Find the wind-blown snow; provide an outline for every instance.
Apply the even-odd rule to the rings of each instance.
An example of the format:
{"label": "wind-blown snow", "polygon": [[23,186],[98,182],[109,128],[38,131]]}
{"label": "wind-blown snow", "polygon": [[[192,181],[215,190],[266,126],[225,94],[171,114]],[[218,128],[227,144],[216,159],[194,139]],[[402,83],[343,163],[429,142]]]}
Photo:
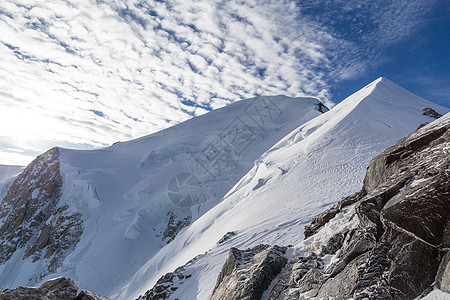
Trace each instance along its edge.
{"label": "wind-blown snow", "polygon": [[[113,296],[118,299],[133,299],[152,287],[160,276],[184,264],[195,256],[201,254],[194,263],[189,266],[189,273],[193,275],[189,283],[182,285],[172,294],[171,298],[194,299],[207,299],[213,288],[220,270],[231,246],[242,249],[265,243],[282,245],[297,244],[302,241],[304,225],[309,222],[312,217],[338,201],[343,197],[359,190],[367,167],[371,159],[401,138],[415,130],[422,123],[433,121],[430,117],[422,115],[422,108],[430,107],[441,113],[446,113],[448,109],[429,102],[403,89],[385,78],[380,78],[346,99],[330,111],[300,126],[262,155],[255,165],[225,196],[221,202],[198,219],[177,237],[174,241],[163,248],[144,265],[123,288]],[[219,245],[215,245],[220,238],[232,230],[237,234]]]}

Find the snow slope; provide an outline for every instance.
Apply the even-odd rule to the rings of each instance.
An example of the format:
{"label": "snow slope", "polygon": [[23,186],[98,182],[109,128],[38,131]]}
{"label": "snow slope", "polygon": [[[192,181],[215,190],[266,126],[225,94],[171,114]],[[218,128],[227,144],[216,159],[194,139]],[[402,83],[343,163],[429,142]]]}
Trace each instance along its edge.
{"label": "snow slope", "polygon": [[[160,276],[177,268],[197,256],[196,260],[186,265],[185,272],[192,276],[172,294],[170,298],[191,299],[207,299],[213,289],[218,275],[231,247],[242,249],[265,243],[282,245],[297,244],[303,239],[303,227],[312,217],[338,201],[343,197],[359,190],[368,164],[372,158],[414,130],[422,123],[434,120],[422,114],[423,108],[430,107],[443,115],[449,110],[418,97],[385,78],[380,78],[344,100],[330,111],[297,128],[261,156],[254,166],[225,196],[219,204],[199,218],[169,244],[163,248],[144,265],[123,288],[115,292],[114,299],[135,299],[153,286]],[[232,231],[236,234],[220,245],[216,244],[226,233]]]}
{"label": "snow slope", "polygon": [[[220,201],[228,190],[236,184],[252,167],[259,156],[296,127],[320,115],[318,100],[310,98],[292,98],[281,96],[261,97],[240,101],[159,132],[136,140],[117,144],[105,149],[90,151],[59,149],[60,170],[63,177],[62,194],[58,206],[69,205],[71,211],[82,213],[84,230],[80,241],[73,252],[66,257],[62,266],[57,273],[41,278],[41,282],[56,276],[69,276],[82,288],[104,295],[110,295],[113,288],[124,284],[124,280],[129,278],[149,259],[171,240],[182,227],[197,219]],[[14,278],[8,278],[8,283],[0,282],[0,289],[23,284],[38,284],[38,282],[29,282],[29,270],[39,273],[43,261],[32,262],[5,266],[14,269]]]}

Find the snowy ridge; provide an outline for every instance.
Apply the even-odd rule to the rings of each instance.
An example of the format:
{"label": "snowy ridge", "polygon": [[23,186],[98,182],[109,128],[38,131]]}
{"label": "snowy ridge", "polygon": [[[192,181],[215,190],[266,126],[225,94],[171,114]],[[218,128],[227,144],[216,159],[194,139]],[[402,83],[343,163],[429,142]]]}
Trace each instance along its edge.
{"label": "snowy ridge", "polygon": [[[318,110],[322,104],[314,98],[291,98],[283,96],[272,96],[243,100],[151,135],[132,141],[116,144],[106,149],[87,151],[59,149],[60,172],[63,180],[58,206],[67,208],[67,213],[77,213],[81,215],[84,230],[76,247],[64,260],[61,267],[54,273],[31,283],[37,284],[55,276],[66,276],[75,280],[80,287],[104,295],[110,295],[113,289],[121,285],[129,278],[153,255],[173,239],[185,227],[216,205],[236,182],[251,169],[256,159],[281,138],[300,125],[322,114]],[[0,282],[0,289],[30,283],[30,270],[38,274],[46,266],[26,261],[26,265],[15,264],[14,275],[4,282]]]}
{"label": "snowy ridge", "polygon": [[[264,243],[281,245],[298,244],[303,238],[303,227],[311,218],[343,197],[357,191],[360,187],[369,161],[401,138],[415,130],[420,124],[433,121],[431,117],[423,115],[423,109],[429,107],[444,115],[449,110],[425,100],[405,90],[385,78],[380,78],[346,99],[330,111],[297,128],[269,150],[256,162],[254,167],[231,189],[220,203],[197,220],[176,237],[174,241],[163,248],[140,269],[128,284],[113,296],[118,299],[133,299],[152,287],[159,277],[181,266],[194,257],[201,254],[194,263],[187,266],[189,274],[193,274],[189,282],[181,286],[171,295],[171,299],[179,298],[188,299],[206,299],[212,291],[221,268],[231,247],[245,249]],[[237,234],[219,245],[215,243],[232,230]]]}

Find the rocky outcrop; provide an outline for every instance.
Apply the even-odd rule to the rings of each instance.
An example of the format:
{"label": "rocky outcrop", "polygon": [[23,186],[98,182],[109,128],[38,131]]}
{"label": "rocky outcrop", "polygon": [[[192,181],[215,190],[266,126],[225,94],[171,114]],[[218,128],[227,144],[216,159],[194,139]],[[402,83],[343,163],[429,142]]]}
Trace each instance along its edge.
{"label": "rocky outcrop", "polygon": [[[371,161],[364,182],[363,188],[359,193],[343,199],[340,203],[313,219],[311,224],[305,228],[305,236],[319,243],[306,257],[294,257],[283,270],[270,293],[269,299],[307,299],[316,297],[320,299],[410,299],[427,294],[434,286],[448,292],[450,284],[450,263],[450,113],[432,123],[422,127]],[[336,233],[330,238],[326,238],[327,223],[339,222],[334,217],[339,214],[347,214],[347,224],[341,224],[341,231]],[[333,255],[332,263],[325,265],[323,262],[329,253]],[[309,261],[309,267],[305,268],[305,261]]]}
{"label": "rocky outcrop", "polygon": [[287,260],[284,256],[287,248],[278,246],[260,245],[253,248],[245,250],[239,250],[235,248],[231,248],[229,255],[218,277],[216,285],[209,300],[244,299],[260,299],[262,294],[269,286],[271,282],[280,272],[285,265]]}
{"label": "rocky outcrop", "polygon": [[216,243],[216,245],[220,245],[221,244],[232,238],[232,237],[236,235],[236,232],[232,231],[228,232]]}
{"label": "rocky outcrop", "polygon": [[177,290],[179,286],[185,283],[188,279],[192,277],[191,271],[189,269],[197,260],[200,257],[198,256],[189,261],[184,265],[177,268],[174,272],[170,272],[162,276],[153,287],[135,300],[150,300],[167,299]]}
{"label": "rocky outcrop", "polygon": [[353,204],[367,194],[364,189],[352,195],[348,196],[344,198],[332,207],[326,210],[311,220],[311,224],[305,226],[304,231],[304,235],[306,239],[316,233],[327,223],[346,207]]}
{"label": "rocky outcrop", "polygon": [[53,148],[35,159],[17,178],[11,186],[1,204],[0,211],[0,264],[7,262],[16,251],[22,251],[22,259],[31,258],[33,262],[44,258],[47,271],[30,280],[30,284],[40,281],[43,277],[56,271],[61,265],[64,257],[75,247],[79,240],[83,229],[80,214],[69,210],[69,206],[58,206],[63,182],[59,167],[59,152],[57,148]]}
{"label": "rocky outcrop", "polygon": [[442,115],[437,112],[431,108],[429,107],[427,107],[423,109],[423,115],[426,115],[432,117],[436,119],[440,118]]}
{"label": "rocky outcrop", "polygon": [[174,212],[170,212],[169,215],[170,215],[168,223],[162,235],[162,240],[167,243],[171,242],[177,235],[181,230],[190,224],[192,219],[191,215],[188,215],[184,217],[180,217]]}
{"label": "rocky outcrop", "polygon": [[152,289],[148,290],[145,294],[140,296],[137,300],[151,300],[164,299],[168,299],[171,294],[179,288],[177,286],[184,283],[184,281],[192,276],[191,274],[184,274],[185,266],[177,268],[174,272],[169,272],[160,278]]}
{"label": "rocky outcrop", "polygon": [[20,286],[15,289],[0,291],[0,300],[34,300],[38,299],[43,300],[109,300],[109,298],[97,295],[93,293],[83,290],[77,295],[78,288],[74,282],[69,278],[63,277],[52,279],[47,281],[39,287],[24,287]]}

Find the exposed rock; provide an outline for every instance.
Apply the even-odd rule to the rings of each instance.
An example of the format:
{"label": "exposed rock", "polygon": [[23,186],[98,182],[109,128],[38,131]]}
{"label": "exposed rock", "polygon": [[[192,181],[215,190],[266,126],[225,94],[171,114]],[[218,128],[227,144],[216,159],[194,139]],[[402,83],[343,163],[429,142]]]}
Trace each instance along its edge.
{"label": "exposed rock", "polygon": [[69,278],[63,277],[52,279],[47,281],[39,287],[24,287],[20,286],[14,289],[8,289],[0,292],[0,300],[38,300],[36,299],[45,300],[108,300],[109,298],[97,295],[87,291],[82,290],[78,296],[77,293],[78,288],[74,282]]}
{"label": "exposed rock", "polygon": [[54,148],[39,156],[19,175],[11,186],[1,204],[0,211],[0,264],[7,262],[18,249],[24,248],[23,260],[30,257],[33,262],[43,258],[48,270],[43,274],[36,274],[36,278],[30,281],[30,285],[37,282],[46,275],[55,272],[62,263],[64,257],[74,249],[79,240],[83,230],[81,217],[79,213],[69,211],[67,206],[57,206],[61,195],[61,188],[63,183],[59,168],[59,150]]}
{"label": "exposed rock", "polygon": [[[422,127],[371,161],[364,182],[361,192],[345,198],[341,202],[312,220],[311,225],[306,228],[305,236],[318,235],[313,241],[321,243],[308,258],[317,261],[322,261],[326,255],[334,254],[333,263],[328,266],[317,264],[303,265],[300,273],[293,271],[299,260],[304,258],[293,257],[284,269],[273,286],[269,299],[307,299],[313,297],[328,299],[411,299],[425,295],[435,287],[450,293],[450,168],[450,113],[438,120]],[[321,238],[318,233],[329,222],[333,222],[336,215],[344,213],[342,207],[353,203],[358,222],[353,227],[349,225],[329,238]],[[315,276],[306,277],[307,273]]]}
{"label": "exposed rock", "polygon": [[236,235],[237,234],[233,231],[229,232],[228,232],[215,244],[219,245],[228,240],[232,237]]}
{"label": "exposed rock", "polygon": [[94,293],[84,290],[83,290],[72,300],[110,300],[110,298],[103,296],[98,295]]}
{"label": "exposed rock", "polygon": [[182,229],[190,224],[192,217],[189,215],[182,218],[178,217],[176,213],[170,211],[170,215],[168,223],[163,233],[163,241],[167,242],[168,243],[172,241],[180,231]]}
{"label": "exposed rock", "polygon": [[287,260],[284,256],[286,248],[277,246],[259,245],[253,248],[245,250],[239,250],[235,248],[231,248],[229,255],[218,277],[216,285],[210,298],[212,300],[221,299],[225,300],[232,299],[260,299],[263,292],[267,289],[271,282],[280,272],[285,265]]}
{"label": "exposed rock", "polygon": [[330,238],[328,242],[324,245],[322,245],[322,249],[321,249],[323,254],[334,254],[340,249],[341,249],[344,242],[346,236],[344,233],[340,232]]}
{"label": "exposed rock", "polygon": [[143,295],[139,296],[137,300],[147,300],[168,299],[178,288],[178,286],[184,284],[186,280],[190,278],[193,275],[188,271],[188,267],[193,264],[194,264],[198,257],[198,256],[189,261],[184,265],[178,268],[174,272],[170,272],[162,276],[153,287],[153,288],[149,290]]}
{"label": "exposed rock", "polygon": [[427,107],[423,109],[423,115],[426,115],[436,119],[440,118],[442,115],[437,112],[431,108],[429,107]]}
{"label": "exposed rock", "polygon": [[329,108],[322,103],[320,102],[316,104],[315,104],[317,108],[317,109],[319,112],[324,113],[330,110],[329,109]]}
{"label": "exposed rock", "polygon": [[349,243],[343,245],[342,250],[340,255],[338,255],[339,259],[336,263],[330,266],[327,271],[332,277],[338,274],[351,262],[357,257],[366,252],[374,248],[376,243],[375,237],[371,232],[367,232],[359,229],[356,233],[351,234],[351,238]]}
{"label": "exposed rock", "polygon": [[318,299],[328,299],[330,298],[338,300],[348,299],[351,294],[352,290],[358,279],[360,271],[358,269],[360,265],[364,264],[367,258],[367,253],[358,256],[354,259],[348,264],[334,277],[332,277],[325,281],[321,287],[317,295]]}
{"label": "exposed rock", "polygon": [[304,229],[304,233],[305,239],[313,235],[319,231],[325,224],[335,217],[338,213],[342,211],[342,209],[348,206],[353,204],[364,196],[366,195],[365,189],[361,191],[344,198],[332,207],[326,210],[317,216],[312,219],[310,225],[306,225]]}

